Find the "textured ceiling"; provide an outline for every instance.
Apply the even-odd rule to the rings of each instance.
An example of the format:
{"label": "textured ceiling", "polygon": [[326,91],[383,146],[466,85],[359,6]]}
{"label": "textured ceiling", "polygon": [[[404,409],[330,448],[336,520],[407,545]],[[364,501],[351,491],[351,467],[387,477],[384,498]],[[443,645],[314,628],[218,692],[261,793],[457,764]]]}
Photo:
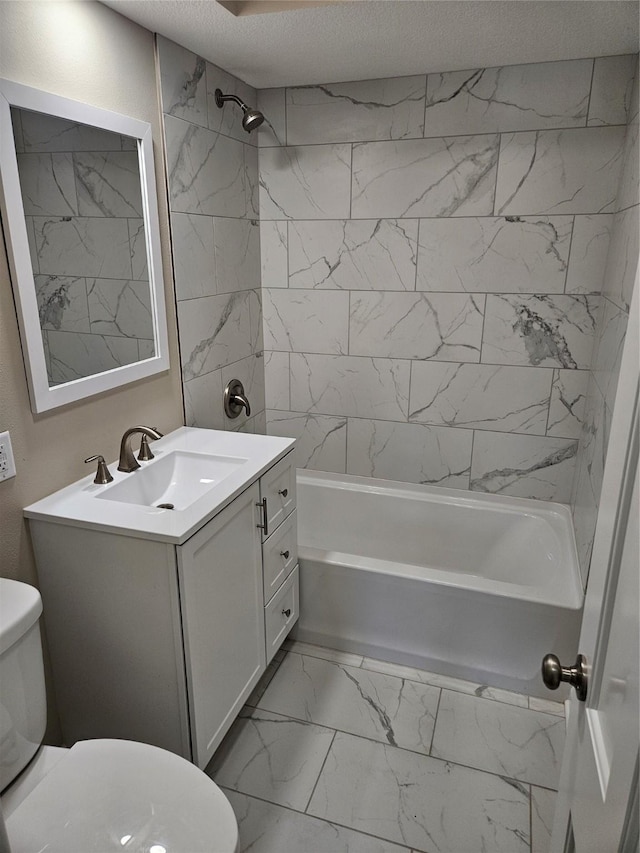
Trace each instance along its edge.
{"label": "textured ceiling", "polygon": [[105,4],[143,26],[176,41],[257,88],[355,80],[491,66],[638,52],[638,2],[586,0],[361,0],[271,14],[235,17],[213,0],[102,0]]}

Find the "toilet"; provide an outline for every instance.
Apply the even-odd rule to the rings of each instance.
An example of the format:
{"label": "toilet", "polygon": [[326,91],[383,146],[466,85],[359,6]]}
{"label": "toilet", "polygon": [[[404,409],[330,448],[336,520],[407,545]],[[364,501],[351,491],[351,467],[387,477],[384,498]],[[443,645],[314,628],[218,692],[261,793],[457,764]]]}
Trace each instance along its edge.
{"label": "toilet", "polygon": [[[238,853],[238,825],[230,804],[218,786],[194,765],[169,751],[142,743],[110,739],[82,740],[69,749],[41,745],[46,723],[46,701],[39,619],[43,608],[38,590],[28,584],[0,578],[0,799],[11,853],[79,853],[116,851],[142,851],[152,853]],[[0,850],[4,850],[2,829],[0,825]]]}

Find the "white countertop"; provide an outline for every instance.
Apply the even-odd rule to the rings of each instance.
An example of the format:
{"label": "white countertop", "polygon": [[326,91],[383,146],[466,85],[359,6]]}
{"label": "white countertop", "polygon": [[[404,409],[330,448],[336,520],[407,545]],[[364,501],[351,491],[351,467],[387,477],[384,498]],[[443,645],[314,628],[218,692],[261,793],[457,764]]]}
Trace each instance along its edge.
{"label": "white countertop", "polygon": [[[244,463],[185,509],[169,510],[141,504],[95,499],[107,489],[135,475],[139,472],[125,473],[117,471],[117,461],[108,464],[114,481],[104,486],[92,483],[96,472],[24,508],[24,515],[28,518],[66,525],[89,528],[139,538],[150,539],[179,545],[184,542],[294,447],[295,439],[185,427],[181,428],[149,444],[156,459],[140,465],[148,466],[172,451],[177,451],[245,458]],[[134,448],[138,440],[134,435]]]}

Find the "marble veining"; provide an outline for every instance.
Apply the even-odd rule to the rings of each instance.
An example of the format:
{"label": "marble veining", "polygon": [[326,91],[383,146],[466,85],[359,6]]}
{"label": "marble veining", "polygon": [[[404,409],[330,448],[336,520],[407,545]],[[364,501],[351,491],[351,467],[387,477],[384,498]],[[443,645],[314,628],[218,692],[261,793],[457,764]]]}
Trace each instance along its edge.
{"label": "marble veining", "polygon": [[503,215],[519,215],[569,213],[595,214],[614,211],[617,187],[622,165],[625,134],[625,127],[602,127],[515,133],[502,135],[496,188],[495,213]]}
{"label": "marble veining", "polygon": [[39,271],[43,274],[69,276],[96,276],[126,279],[131,278],[131,257],[128,224],[127,219],[102,217],[44,217],[36,216],[31,218],[34,230],[36,252],[38,257]]}
{"label": "marble veining", "polygon": [[263,288],[288,287],[288,222],[260,220],[261,284]]}
{"label": "marble veining", "polygon": [[347,354],[349,328],[349,294],[340,292],[316,291],[277,288],[263,291],[263,313],[264,345],[269,350],[315,353]]}
{"label": "marble veining", "polygon": [[522,367],[499,367],[491,365],[449,364],[434,362],[415,362],[412,366],[412,381],[408,420],[442,426],[497,430],[545,435],[552,377],[552,371],[545,369],[534,370]]}
{"label": "marble veining", "polygon": [[213,779],[219,785],[302,811],[306,808],[317,778],[334,736],[332,730],[258,709],[244,710],[234,723],[230,734],[216,753],[209,769]]}
{"label": "marble veining", "polygon": [[270,410],[268,406],[267,413],[268,434],[285,437],[292,437],[296,439],[295,453],[296,467],[340,473],[346,473],[346,450],[347,418],[284,411]]}
{"label": "marble veining", "polygon": [[482,361],[487,363],[541,366],[554,366],[573,369],[580,368],[587,369],[590,365],[600,297],[594,296],[538,295],[534,296],[488,295],[482,347]]}
{"label": "marble veining", "polygon": [[637,60],[637,55],[630,54],[617,56],[599,57],[594,60],[594,69],[587,125],[622,125],[627,123],[629,116],[629,110]]}
{"label": "marble veining", "polygon": [[294,411],[344,416],[383,418],[391,420],[406,420],[408,405],[409,381],[409,361],[397,359],[356,357],[352,356],[306,354],[291,353],[290,358],[291,382],[291,406]]}
{"label": "marble veining", "polygon": [[311,143],[413,138],[422,136],[424,117],[425,75],[410,77],[400,77],[344,83],[291,87],[286,89],[287,144],[307,144]]}
{"label": "marble veining", "polygon": [[551,62],[480,69],[428,75],[425,127],[425,136],[475,132],[506,131],[564,127],[584,126],[588,108],[593,60],[586,60]]}
{"label": "marble veining", "polygon": [[69,153],[32,153],[17,155],[17,159],[22,199],[25,215],[65,216],[78,214],[78,204],[74,173],[73,155]]}
{"label": "marble veining", "polygon": [[475,434],[470,486],[470,490],[568,503],[570,499],[578,442],[574,440],[479,431]]}
{"label": "marble veining", "polygon": [[529,848],[529,797],[526,789],[498,776],[490,776],[476,771],[338,732],[333,743],[308,809],[309,813],[361,831],[370,831],[386,839],[423,851],[476,851],[482,849],[507,853],[525,853]]}
{"label": "marble veining", "polygon": [[489,215],[493,212],[495,180],[499,149],[499,137],[492,134],[391,142],[360,143],[353,146],[352,218]]}
{"label": "marble veining", "polygon": [[231,803],[238,821],[242,850],[264,853],[300,853],[304,851],[330,851],[334,853],[409,853],[408,849],[338,825],[306,815],[226,789],[225,794]]}
{"label": "marble veining", "polygon": [[351,176],[351,145],[345,144],[320,145],[260,149],[260,217],[267,219],[293,219],[344,218],[349,217]]}
{"label": "marble veining", "polygon": [[417,359],[437,359],[445,361],[479,361],[485,301],[485,296],[478,295],[409,293],[363,292],[351,297],[349,332],[349,352],[354,355],[362,355]]}
{"label": "marble veining", "polygon": [[132,338],[50,330],[44,333],[47,338],[48,367],[50,382],[55,385],[92,375],[138,361],[139,357],[138,339]]}
{"label": "marble veining", "polygon": [[90,329],[86,282],[84,278],[77,278],[65,276],[56,276],[34,275],[41,330],[75,331],[89,333]]}
{"label": "marble veining", "polygon": [[378,220],[298,221],[289,224],[289,283],[291,287],[330,288],[353,290],[413,290],[415,285],[418,225],[417,220],[393,220]]}
{"label": "marble veining", "polygon": [[178,304],[178,318],[182,334],[181,346],[183,378],[188,380],[250,355],[253,350],[252,346],[249,307],[250,291],[188,300]]}
{"label": "marble veining", "polygon": [[420,221],[417,289],[425,291],[508,292],[533,293],[562,293],[564,289],[572,235],[573,218],[569,216],[541,217],[491,217],[424,219]]}
{"label": "marble veining", "polygon": [[548,416],[547,435],[557,436],[567,438],[580,438],[584,421],[584,413],[589,375],[588,371],[568,370],[554,370],[549,411]]}
{"label": "marble veining", "polygon": [[439,689],[430,686],[312,657],[289,653],[258,703],[259,708],[370,738],[379,741],[425,753],[429,752],[439,697]]}
{"label": "marble veining", "polygon": [[497,703],[488,703],[479,698],[443,689],[431,754],[444,759],[491,771],[503,776],[553,789],[557,788],[565,731],[565,721],[554,715],[520,709]]}
{"label": "marble veining", "polygon": [[571,252],[565,288],[566,294],[581,293],[590,293],[599,294],[602,290],[614,218],[610,213],[590,216],[575,216],[571,245]]}
{"label": "marble veining", "polygon": [[397,481],[452,488],[469,489],[473,434],[471,430],[436,427],[413,423],[399,423],[361,418],[349,418],[347,438],[347,473]]}
{"label": "marble veining", "polygon": [[101,334],[148,339],[153,338],[153,321],[151,311],[151,297],[149,283],[145,281],[119,280],[92,278],[87,280],[87,296],[91,331],[96,334]]}
{"label": "marble veining", "polygon": [[137,152],[124,151],[103,153],[83,152],[75,153],[73,157],[78,197],[78,211],[81,216],[137,217],[142,217],[143,212]]}
{"label": "marble veining", "polygon": [[205,126],[207,122],[206,63],[202,58],[158,34],[157,37],[161,83],[162,105],[163,112]]}

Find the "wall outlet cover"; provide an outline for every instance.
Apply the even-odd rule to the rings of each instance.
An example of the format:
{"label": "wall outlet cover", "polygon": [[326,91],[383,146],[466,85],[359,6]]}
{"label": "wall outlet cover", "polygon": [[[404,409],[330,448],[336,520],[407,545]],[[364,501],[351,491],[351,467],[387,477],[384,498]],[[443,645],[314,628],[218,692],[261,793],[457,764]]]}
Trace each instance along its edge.
{"label": "wall outlet cover", "polygon": [[9,431],[0,432],[0,482],[16,476],[16,471]]}

